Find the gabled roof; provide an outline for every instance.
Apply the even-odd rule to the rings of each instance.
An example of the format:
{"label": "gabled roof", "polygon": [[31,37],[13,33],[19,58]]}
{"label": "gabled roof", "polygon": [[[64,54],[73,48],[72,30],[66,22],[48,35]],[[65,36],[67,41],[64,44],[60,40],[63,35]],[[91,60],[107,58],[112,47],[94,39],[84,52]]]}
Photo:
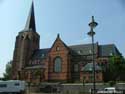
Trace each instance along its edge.
{"label": "gabled roof", "polygon": [[34,10],[34,6],[33,1],[31,7],[31,8],[29,13],[27,21],[25,26],[25,30],[29,30],[32,29],[35,33],[36,31],[35,18]]}
{"label": "gabled roof", "polygon": [[[85,71],[92,72],[93,70],[93,63],[87,63],[81,70],[81,71]],[[99,65],[95,64],[95,71],[102,71],[102,69]]]}
{"label": "gabled roof", "polygon": [[114,44],[109,44],[105,45],[99,45],[99,54],[100,58],[102,55],[103,57],[105,56],[109,56],[116,55],[114,56],[118,55],[122,55],[120,53]]}
{"label": "gabled roof", "polygon": [[57,37],[52,46],[50,49],[50,52],[54,46],[58,40],[59,41],[60,41],[68,51],[69,49],[69,48],[61,39],[59,34],[57,34]]}

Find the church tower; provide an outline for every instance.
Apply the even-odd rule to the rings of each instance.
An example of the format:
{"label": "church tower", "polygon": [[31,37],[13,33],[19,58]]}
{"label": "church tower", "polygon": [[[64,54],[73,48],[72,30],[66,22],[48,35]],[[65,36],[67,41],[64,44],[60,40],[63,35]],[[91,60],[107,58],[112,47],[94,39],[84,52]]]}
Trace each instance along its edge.
{"label": "church tower", "polygon": [[38,33],[36,31],[35,18],[34,11],[34,7],[33,2],[29,13],[29,14],[26,24],[25,29],[20,32],[19,33],[16,38],[14,53],[13,58],[13,63],[12,68],[13,66],[12,70],[13,68],[12,73],[12,79],[20,79],[20,75],[23,70],[27,65],[32,55],[35,50],[39,49],[39,41],[40,37]]}

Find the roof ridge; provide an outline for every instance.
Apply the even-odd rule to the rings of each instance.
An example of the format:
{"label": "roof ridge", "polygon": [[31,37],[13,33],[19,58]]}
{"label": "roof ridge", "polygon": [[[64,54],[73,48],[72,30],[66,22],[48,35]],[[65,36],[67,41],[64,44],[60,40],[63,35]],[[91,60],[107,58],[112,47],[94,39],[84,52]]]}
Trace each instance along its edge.
{"label": "roof ridge", "polygon": [[[76,46],[80,46],[89,45],[93,45],[90,43],[86,43],[88,44],[82,44],[70,45],[68,47]],[[96,44],[98,43],[93,43]]]}
{"label": "roof ridge", "polygon": [[40,50],[46,50],[51,48],[40,48],[42,49],[37,49]]}
{"label": "roof ridge", "polygon": [[109,44],[102,44],[99,46],[105,46],[114,45],[115,47],[115,44],[113,43]]}

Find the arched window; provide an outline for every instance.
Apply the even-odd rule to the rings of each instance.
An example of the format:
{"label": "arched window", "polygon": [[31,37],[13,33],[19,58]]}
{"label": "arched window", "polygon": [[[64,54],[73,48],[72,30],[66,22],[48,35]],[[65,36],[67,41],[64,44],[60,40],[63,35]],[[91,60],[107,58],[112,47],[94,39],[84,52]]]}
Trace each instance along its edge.
{"label": "arched window", "polygon": [[62,61],[60,57],[56,57],[54,61],[54,72],[61,72],[61,63]]}

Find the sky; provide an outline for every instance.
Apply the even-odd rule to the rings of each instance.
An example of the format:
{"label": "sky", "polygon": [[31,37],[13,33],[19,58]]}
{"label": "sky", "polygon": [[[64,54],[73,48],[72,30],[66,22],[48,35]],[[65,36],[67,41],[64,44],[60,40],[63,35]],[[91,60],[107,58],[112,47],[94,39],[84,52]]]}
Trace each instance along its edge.
{"label": "sky", "polygon": [[[91,16],[95,16],[95,20],[98,24],[98,26],[93,30],[97,33],[94,37],[94,41],[99,43],[100,44],[115,44],[116,46],[122,54],[124,57],[125,55],[125,41],[124,43],[125,37],[125,0],[34,0],[35,13],[36,25],[37,32],[40,34],[40,48],[50,48],[56,38],[58,33],[59,33],[61,38],[67,45],[71,45],[82,44],[91,43],[91,39],[87,34],[90,30],[90,26],[89,28],[88,24],[91,20]],[[31,6],[32,0],[0,0],[0,45],[0,77],[2,77],[5,70],[6,65],[9,61],[13,59],[13,54],[15,43],[15,39],[19,32],[23,30],[25,26],[29,11]]]}

